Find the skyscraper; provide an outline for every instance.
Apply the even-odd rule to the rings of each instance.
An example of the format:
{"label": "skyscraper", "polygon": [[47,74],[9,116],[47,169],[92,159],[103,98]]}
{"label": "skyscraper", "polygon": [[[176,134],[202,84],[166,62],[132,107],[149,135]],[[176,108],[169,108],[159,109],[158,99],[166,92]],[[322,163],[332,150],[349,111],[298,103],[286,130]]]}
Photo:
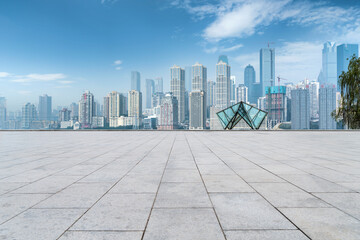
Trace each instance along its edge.
{"label": "skyscraper", "polygon": [[322,86],[319,90],[319,129],[336,129],[336,121],[332,118],[331,114],[336,108],[336,90],[335,86]]}
{"label": "skyscraper", "polygon": [[103,112],[104,120],[106,124],[109,123],[110,115],[110,94],[109,94],[103,98]]}
{"label": "skyscraper", "polygon": [[269,87],[274,86],[275,76],[275,49],[273,48],[262,48],[260,51],[260,81],[262,92],[261,91],[262,96],[266,96],[266,89]]}
{"label": "skyscraper", "polygon": [[325,42],[324,45],[322,52],[322,75],[319,77],[320,85],[332,85],[337,86],[337,58],[336,47],[336,43],[332,42]]}
{"label": "skyscraper", "polygon": [[236,76],[231,76],[230,79],[230,105],[236,104],[235,103],[235,99],[236,83]]}
{"label": "skyscraper", "polygon": [[130,90],[128,94],[128,115],[131,119],[132,117],[133,124],[132,124],[135,128],[139,128],[141,126],[142,108],[142,93],[134,90]]}
{"label": "skyscraper", "polygon": [[315,81],[313,81],[309,83],[309,87],[310,103],[310,118],[313,119],[317,119],[319,115],[319,82]]}
{"label": "skyscraper", "polygon": [[287,117],[287,106],[286,91],[286,87],[284,86],[273,86],[267,88],[266,91],[265,108],[268,113],[268,125],[271,129],[272,128],[277,124],[286,121]]}
{"label": "skyscraper", "polygon": [[60,122],[65,121],[70,121],[71,117],[71,111],[66,108],[63,108],[63,109],[59,111],[59,117],[58,119]]}
{"label": "skyscraper", "polygon": [[192,91],[192,67],[190,66],[186,66],[185,69],[185,88],[188,92]]}
{"label": "skyscraper", "polygon": [[80,122],[82,128],[90,128],[91,126],[92,121],[92,117],[95,116],[95,110],[94,95],[89,91],[85,91],[85,93],[83,93],[79,102],[79,124]]}
{"label": "skyscraper", "polygon": [[178,112],[179,114],[178,107],[178,101],[176,97],[171,94],[173,93],[167,93],[163,99],[162,100],[160,107],[160,116],[158,120],[158,129],[161,130],[172,130],[177,128],[179,120],[178,119]]}
{"label": "skyscraper", "polygon": [[155,79],[155,92],[159,92],[163,93],[163,79],[162,77],[158,77],[156,78]]}
{"label": "skyscraper", "polygon": [[[337,76],[339,81],[339,77],[342,73],[343,72],[347,72],[348,70],[348,66],[350,61],[353,56],[358,57],[358,53],[359,49],[358,48],[358,44],[344,44],[337,46]],[[339,91],[340,91],[340,87],[338,84],[337,89]]]}
{"label": "skyscraper", "polygon": [[140,73],[137,71],[132,71],[131,74],[131,90],[135,90],[139,92],[141,92],[141,84]]}
{"label": "skyscraper", "polygon": [[231,72],[230,74],[231,68],[228,64],[228,60],[226,56],[222,55],[221,55],[217,64],[216,65],[216,107],[223,109],[228,107],[230,105],[231,93],[231,85],[230,80]]}
{"label": "skyscraper", "polygon": [[240,86],[236,87],[235,94],[235,102],[237,103],[241,101],[246,102],[244,103],[248,103],[248,86],[247,88],[244,84],[240,84],[238,85]]}
{"label": "skyscraper", "polygon": [[108,105],[109,104],[108,108],[109,114],[108,112],[109,119],[115,117],[125,116],[125,105],[126,101],[125,100],[125,96],[118,92],[114,91],[108,94],[109,101]]}
{"label": "skyscraper", "polygon": [[197,63],[192,66],[192,90],[195,91],[206,91],[207,89],[207,68],[201,64]]}
{"label": "skyscraper", "polygon": [[39,96],[39,103],[38,107],[39,113],[39,120],[51,120],[52,106],[52,97],[45,94],[43,96]]}
{"label": "skyscraper", "polygon": [[150,79],[146,79],[146,108],[151,108],[152,96],[155,92],[155,84],[154,80]]}
{"label": "skyscraper", "polygon": [[7,119],[6,102],[6,101],[5,97],[0,97],[0,129],[5,129],[5,123]]}
{"label": "skyscraper", "polygon": [[79,108],[78,104],[74,103],[73,102],[70,106],[70,110],[71,112],[70,116],[71,120],[78,120],[79,114]]}
{"label": "skyscraper", "polygon": [[209,80],[207,84],[207,106],[209,107],[215,105],[215,82],[210,80]]}
{"label": "skyscraper", "polygon": [[177,98],[178,102],[178,112],[179,110],[178,117],[180,123],[181,123],[185,121],[185,70],[181,68],[178,66],[174,65],[174,66],[170,68],[171,78],[170,86],[170,90],[175,97]]}
{"label": "skyscraper", "polygon": [[190,114],[189,123],[189,129],[204,129],[206,126],[206,94],[204,91],[198,90],[193,90],[189,95],[190,103],[189,110]]}
{"label": "skyscraper", "polygon": [[22,118],[21,125],[23,129],[30,129],[31,125],[32,122],[37,119],[36,112],[36,108],[34,104],[26,103],[22,108]]}
{"label": "skyscraper", "polygon": [[310,93],[308,88],[300,88],[292,90],[291,91],[291,129],[310,129]]}
{"label": "skyscraper", "polygon": [[248,89],[248,98],[249,102],[254,103],[258,100],[256,99],[254,99],[252,93],[252,86],[255,82],[256,77],[255,74],[255,70],[253,66],[249,64],[245,69],[244,72],[244,84]]}

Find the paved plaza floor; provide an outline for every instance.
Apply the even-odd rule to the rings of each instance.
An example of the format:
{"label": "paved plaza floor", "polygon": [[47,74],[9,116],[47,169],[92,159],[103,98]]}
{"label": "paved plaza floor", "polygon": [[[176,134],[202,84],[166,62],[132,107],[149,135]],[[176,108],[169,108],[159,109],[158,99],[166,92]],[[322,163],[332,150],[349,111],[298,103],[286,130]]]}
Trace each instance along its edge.
{"label": "paved plaza floor", "polygon": [[88,239],[141,240],[224,240],[360,240],[360,132],[242,131],[231,132],[149,131],[61,131],[57,132],[35,131],[18,131],[14,132],[0,132],[0,239],[46,239],[77,240]]}

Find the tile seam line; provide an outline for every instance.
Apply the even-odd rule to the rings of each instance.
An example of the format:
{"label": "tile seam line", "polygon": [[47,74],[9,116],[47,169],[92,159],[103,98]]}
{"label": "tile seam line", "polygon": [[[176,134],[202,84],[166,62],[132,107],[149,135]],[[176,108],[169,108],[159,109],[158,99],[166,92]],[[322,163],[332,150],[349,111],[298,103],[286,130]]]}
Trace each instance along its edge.
{"label": "tile seam line", "polygon": [[161,176],[157,190],[155,194],[154,200],[151,207],[150,212],[145,225],[142,236],[141,235],[141,240],[143,240],[145,236],[146,231],[151,217],[152,212],[154,208],[155,204],[158,194],[166,169],[167,166],[175,143],[177,135],[175,135],[175,136],[172,143],[168,156],[163,172]]}
{"label": "tile seam line", "polygon": [[[238,174],[223,160],[215,153],[212,151],[210,147],[209,147],[204,143],[198,139],[198,137],[195,138],[200,142],[207,148],[221,161],[229,168],[239,177],[245,182],[257,193],[277,211],[286,219],[297,228],[297,230],[301,231],[305,236],[311,240],[313,239],[309,237],[309,236],[287,217],[278,209],[272,204],[261,194],[253,187],[249,184]],[[223,146],[222,144],[221,146]]]}
{"label": "tile seam line", "polygon": [[213,212],[214,212],[216,218],[223,235],[225,240],[227,240],[227,238],[224,229],[221,224],[220,220],[216,211],[214,205],[212,201],[209,193],[203,178],[198,166],[197,161],[196,163],[195,157],[192,150],[188,140],[187,134],[185,133],[184,133],[186,141],[187,144],[192,156],[192,158],[196,166],[198,173],[199,174],[206,192],[209,200],[211,204]]}
{"label": "tile seam line", "polygon": [[[256,163],[241,155],[225,146],[221,144],[218,145],[220,145],[224,148],[241,157],[261,168],[269,173],[274,175],[292,185],[297,188],[298,188],[314,197],[315,198],[326,203],[327,204],[345,214],[357,220],[358,221],[360,221],[357,217],[353,216],[350,214],[330,203],[313,194],[314,193],[357,193],[357,191],[348,188],[340,185],[335,182],[326,179],[318,176],[311,173],[309,173],[297,168],[284,163],[285,165],[301,171],[305,173],[306,174],[294,174],[297,175],[310,175],[318,178],[323,180],[340,186],[344,188],[344,189],[348,189],[352,192],[310,192],[294,184],[282,177],[281,178],[281,174],[276,174]],[[262,154],[264,157],[268,157],[266,155]],[[278,162],[280,161],[270,158]],[[296,158],[296,159],[300,160],[297,158]]]}
{"label": "tile seam line", "polygon": [[130,172],[141,162],[145,159],[146,156],[162,142],[166,137],[168,135],[164,135],[166,136],[164,137],[152,148],[147,153],[124,175],[108,189],[94,204],[92,204],[90,208],[89,208],[68,227],[60,236],[55,239],[57,240],[59,239],[73,226],[94,206],[112,189],[113,189],[115,185],[119,182]]}

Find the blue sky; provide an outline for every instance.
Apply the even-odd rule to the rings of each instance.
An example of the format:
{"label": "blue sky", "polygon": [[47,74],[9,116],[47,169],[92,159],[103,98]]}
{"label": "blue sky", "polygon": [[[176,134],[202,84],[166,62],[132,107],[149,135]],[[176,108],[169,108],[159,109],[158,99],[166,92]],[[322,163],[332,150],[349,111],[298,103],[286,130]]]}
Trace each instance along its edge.
{"label": "blue sky", "polygon": [[305,78],[316,79],[321,67],[321,49],[324,41],[335,41],[339,43],[360,43],[360,2],[347,0],[338,1],[254,0],[215,0],[211,1],[191,0],[0,0],[0,95],[7,98],[9,110],[17,110],[26,102],[38,103],[38,95],[46,93],[52,96],[54,107],[78,101],[82,92],[87,89],[95,94],[95,98],[102,102],[102,98],[109,92],[114,90],[125,92],[130,89],[130,71],[137,70],[141,72],[143,90],[146,78],[163,77],[165,91],[169,88],[169,68],[175,64],[185,67],[199,62],[208,67],[208,79],[215,79],[215,65],[219,54],[226,54],[238,83],[243,83],[243,69],[249,63],[255,66],[257,78],[259,70],[259,49],[267,46],[267,42],[274,42],[271,46],[276,48],[276,74],[295,83]]}

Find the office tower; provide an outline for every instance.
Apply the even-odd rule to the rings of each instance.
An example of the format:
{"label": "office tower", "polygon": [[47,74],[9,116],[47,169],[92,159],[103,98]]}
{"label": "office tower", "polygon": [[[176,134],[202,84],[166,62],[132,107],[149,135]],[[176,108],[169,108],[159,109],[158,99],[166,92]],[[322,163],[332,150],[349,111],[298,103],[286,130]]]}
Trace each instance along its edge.
{"label": "office tower", "polygon": [[207,89],[207,68],[201,64],[197,63],[192,66],[192,91],[204,91],[204,93]]}
{"label": "office tower", "polygon": [[189,95],[189,102],[190,100],[189,109],[190,114],[189,123],[189,129],[205,129],[206,125],[206,93],[203,91],[197,90],[193,90]]}
{"label": "office tower", "polygon": [[157,92],[153,94],[152,99],[152,106],[150,107],[155,108],[161,105],[161,102],[165,95],[163,92]]}
{"label": "office tower", "polygon": [[184,99],[185,105],[184,103],[185,108],[184,106],[185,110],[185,121],[189,121],[189,93],[186,89],[185,91],[185,99],[184,97],[185,101]]}
{"label": "office tower", "polygon": [[154,80],[150,79],[146,79],[146,108],[151,108],[152,96],[155,91],[155,84]]}
{"label": "office tower", "polygon": [[73,120],[77,121],[79,116],[79,105],[76,103],[72,103],[70,106],[71,115],[70,113],[71,120]]}
{"label": "office tower", "polygon": [[159,92],[163,93],[163,78],[161,77],[157,77],[155,80],[155,92]]}
{"label": "office tower", "polygon": [[322,73],[320,77],[319,78],[320,85],[333,85],[337,86],[337,58],[336,47],[336,43],[330,42],[325,42],[324,45],[322,52]]}
{"label": "office tower", "polygon": [[179,110],[178,117],[179,123],[183,123],[185,120],[185,70],[181,68],[178,66],[174,65],[174,66],[170,68],[171,75],[170,90],[172,92],[173,96],[177,98],[178,102],[178,112]]}
{"label": "office tower", "polygon": [[110,96],[109,94],[103,98],[103,114],[105,123],[109,123],[110,115],[109,116],[110,112]]}
{"label": "office tower", "polygon": [[236,84],[235,86],[236,82],[236,78],[235,76],[231,76],[230,79],[230,105],[234,105],[235,103],[235,94]]}
{"label": "office tower", "polygon": [[261,95],[261,96],[265,96],[266,94],[266,89],[269,87],[274,86],[275,76],[275,49],[273,48],[262,48],[260,51],[260,82],[262,90]]}
{"label": "office tower", "polygon": [[[255,104],[259,103],[258,102],[258,100],[261,96],[262,90],[261,85],[258,81],[257,83],[253,83],[251,88],[251,92],[250,96],[251,95],[253,99],[253,102],[250,101],[250,103]],[[260,108],[259,105],[258,108]],[[251,100],[250,98],[249,100]]]}
{"label": "office tower", "polygon": [[135,90],[139,92],[141,92],[141,84],[140,73],[137,71],[132,71],[131,74],[131,90]]}
{"label": "office tower", "polygon": [[336,129],[336,121],[332,118],[331,114],[336,108],[336,90],[335,86],[322,86],[319,90],[319,129]]}
{"label": "office tower", "polygon": [[45,94],[43,96],[39,96],[39,103],[38,107],[39,113],[39,120],[51,120],[52,106],[52,97]]}
{"label": "office tower", "polygon": [[178,112],[179,114],[178,107],[178,102],[177,98],[170,93],[167,93],[163,99],[162,100],[160,107],[160,116],[158,120],[158,129],[161,130],[170,130],[177,129],[179,120],[178,119]]}
{"label": "office tower", "polygon": [[295,89],[291,90],[291,129],[310,129],[310,106],[311,108],[310,100],[310,92],[308,88],[297,88],[299,89]]}
{"label": "office tower", "polygon": [[315,81],[313,81],[309,83],[309,87],[310,103],[310,118],[313,119],[317,119],[319,115],[318,116],[319,108],[319,82]]}
{"label": "office tower", "polygon": [[186,66],[185,69],[185,90],[189,91],[188,92],[192,91],[192,67],[190,66]]}
{"label": "office tower", "polygon": [[95,110],[94,116],[102,116],[101,109],[101,105],[98,101],[94,100]]}
{"label": "office tower", "polygon": [[240,84],[238,85],[240,86],[236,87],[235,94],[235,102],[237,103],[241,101],[246,102],[244,103],[248,103],[248,92],[249,94],[248,86],[247,88],[244,84]]}
{"label": "office tower", "polygon": [[252,94],[253,92],[252,87],[256,80],[255,71],[254,67],[253,66],[249,64],[249,65],[245,67],[244,74],[244,84],[248,89],[248,100],[250,103],[254,103],[258,100],[254,98]]}
{"label": "office tower", "polygon": [[5,97],[0,97],[0,129],[5,129],[5,125],[7,118],[6,104],[6,100]]}
{"label": "office tower", "polygon": [[95,116],[95,110],[94,95],[89,91],[85,91],[85,93],[83,93],[79,102],[79,124],[80,122],[82,128],[90,128],[91,126],[92,121],[92,117]]}
{"label": "office tower", "polygon": [[209,107],[215,105],[215,82],[210,80],[209,82],[208,80],[207,87],[207,106]]}
{"label": "office tower", "polygon": [[216,65],[216,107],[220,108],[221,109],[227,108],[230,104],[231,91],[230,76],[230,72],[231,68],[228,64],[228,60],[226,56],[222,55],[221,55],[217,64]]}
{"label": "office tower", "polygon": [[142,93],[134,90],[130,90],[128,94],[128,116],[133,119],[133,124],[132,124],[135,128],[139,128],[141,126],[142,108]]}
{"label": "office tower", "polygon": [[[358,57],[358,44],[344,44],[337,46],[337,76],[339,81],[339,77],[342,73],[343,72],[347,72],[349,63],[353,56]],[[337,90],[340,91],[340,87],[338,84]]]}
{"label": "office tower", "polygon": [[31,125],[32,122],[36,120],[37,116],[36,115],[36,108],[34,104],[26,103],[22,108],[22,116],[21,127],[24,129],[30,129]]}
{"label": "office tower", "polygon": [[267,88],[266,93],[265,108],[268,113],[268,125],[271,129],[272,128],[277,124],[286,121],[287,117],[287,110],[286,91],[286,87],[284,86],[272,86],[274,87],[269,87]]}
{"label": "office tower", "polygon": [[71,111],[66,108],[63,108],[63,109],[59,111],[59,119],[58,119],[60,122],[65,121],[70,121],[71,119]]}

